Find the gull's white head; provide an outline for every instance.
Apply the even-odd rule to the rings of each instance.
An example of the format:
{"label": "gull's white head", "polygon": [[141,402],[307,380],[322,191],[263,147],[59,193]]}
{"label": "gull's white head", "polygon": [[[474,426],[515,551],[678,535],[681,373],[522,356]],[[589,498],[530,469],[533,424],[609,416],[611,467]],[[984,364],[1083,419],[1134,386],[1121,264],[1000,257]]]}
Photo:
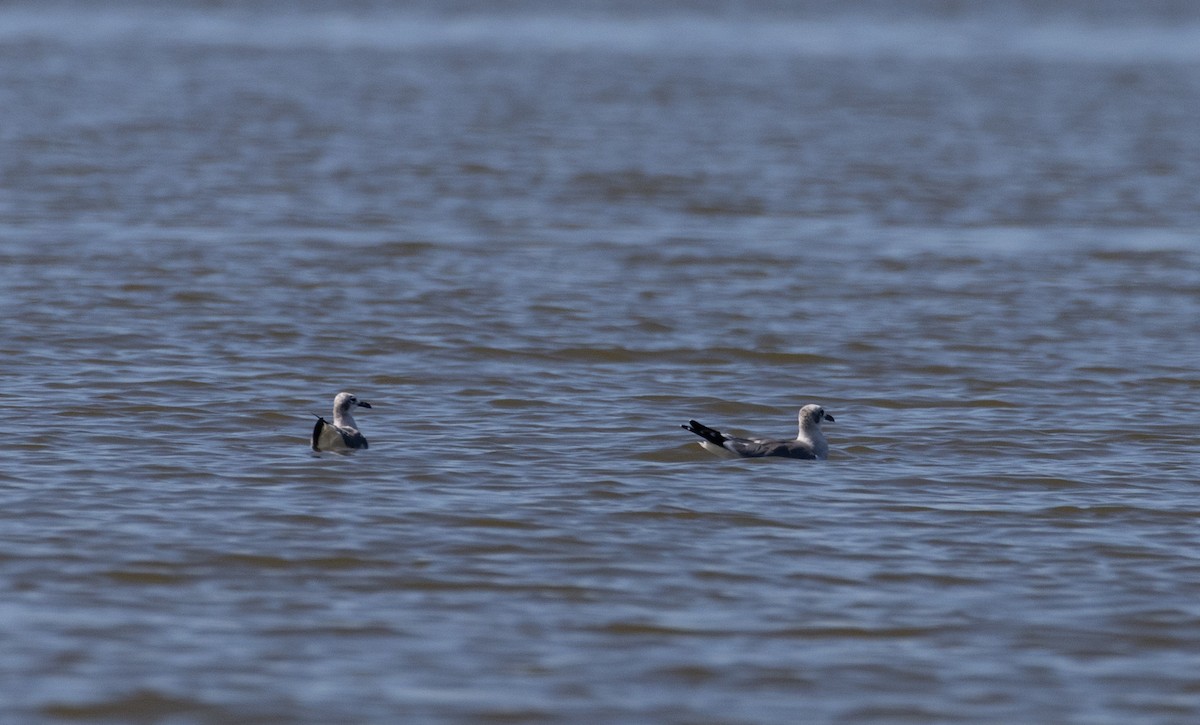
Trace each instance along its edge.
{"label": "gull's white head", "polygon": [[340,425],[340,421],[350,421],[352,426],[353,419],[351,412],[353,408],[358,407],[370,409],[372,407],[370,403],[359,400],[355,395],[348,392],[341,392],[336,395],[334,402],[333,411],[335,422]]}
{"label": "gull's white head", "polygon": [[836,422],[833,416],[825,412],[822,406],[815,404],[808,404],[801,408],[798,415],[799,429],[802,436],[805,432],[820,431],[820,424],[824,421]]}
{"label": "gull's white head", "polygon": [[801,408],[798,415],[799,428],[797,440],[806,441],[810,443],[817,458],[824,459],[828,454],[828,444],[820,427],[822,422],[827,421],[834,422],[834,417],[826,412],[821,405],[809,404]]}

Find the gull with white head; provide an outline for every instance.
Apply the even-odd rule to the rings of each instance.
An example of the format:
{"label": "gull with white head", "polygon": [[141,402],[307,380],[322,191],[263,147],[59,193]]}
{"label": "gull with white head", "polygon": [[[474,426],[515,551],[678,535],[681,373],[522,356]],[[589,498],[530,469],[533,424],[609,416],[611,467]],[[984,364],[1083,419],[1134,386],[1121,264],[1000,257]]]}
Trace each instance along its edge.
{"label": "gull with white head", "polygon": [[359,400],[353,393],[341,392],[335,396],[333,407],[333,420],[332,424],[319,415],[312,432],[311,441],[312,451],[317,454],[326,451],[341,454],[348,454],[360,449],[368,449],[368,442],[364,435],[358,430],[351,411],[356,407],[370,409],[372,404]]}
{"label": "gull with white head", "polygon": [[727,457],[778,457],[825,460],[828,456],[828,444],[821,429],[821,423],[825,421],[834,422],[833,416],[825,412],[821,405],[807,404],[799,410],[798,419],[799,427],[796,440],[783,440],[756,438],[750,439],[730,436],[693,420],[681,427],[703,438],[698,444],[710,452]]}

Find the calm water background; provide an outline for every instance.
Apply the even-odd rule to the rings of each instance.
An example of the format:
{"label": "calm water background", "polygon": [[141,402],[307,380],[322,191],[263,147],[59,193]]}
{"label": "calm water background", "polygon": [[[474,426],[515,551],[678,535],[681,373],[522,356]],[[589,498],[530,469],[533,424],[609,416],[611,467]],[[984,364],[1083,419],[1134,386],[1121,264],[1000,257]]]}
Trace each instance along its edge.
{"label": "calm water background", "polygon": [[[581,723],[1196,723],[1200,717],[1200,234],[1200,11],[1191,3],[994,3],[647,5],[328,4],[5,4],[0,10],[0,381],[7,444],[0,465],[0,719],[6,722],[303,723],[480,722]],[[807,401],[834,413],[829,462],[721,462],[677,426],[691,417],[737,431],[784,436]],[[342,388],[376,405],[358,417],[372,450],[353,458],[307,456],[306,434]]]}

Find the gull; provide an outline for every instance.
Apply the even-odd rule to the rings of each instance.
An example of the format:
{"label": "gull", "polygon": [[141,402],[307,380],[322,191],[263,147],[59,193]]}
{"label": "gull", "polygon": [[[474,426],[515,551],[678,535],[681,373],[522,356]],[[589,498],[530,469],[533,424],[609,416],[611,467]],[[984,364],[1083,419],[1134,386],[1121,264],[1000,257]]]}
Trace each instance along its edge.
{"label": "gull", "polygon": [[313,452],[318,454],[323,451],[345,454],[352,453],[356,450],[369,448],[367,440],[357,428],[350,410],[355,407],[372,408],[370,404],[347,392],[340,392],[335,396],[333,408],[333,424],[318,415],[311,437],[311,447]]}
{"label": "gull", "polygon": [[820,428],[822,421],[836,421],[820,405],[808,404],[799,410],[798,419],[799,427],[797,437],[793,440],[780,440],[756,438],[752,439],[740,438],[721,433],[694,420],[681,427],[703,438],[698,444],[710,452],[727,457],[783,457],[801,459],[826,459],[828,455],[828,444]]}

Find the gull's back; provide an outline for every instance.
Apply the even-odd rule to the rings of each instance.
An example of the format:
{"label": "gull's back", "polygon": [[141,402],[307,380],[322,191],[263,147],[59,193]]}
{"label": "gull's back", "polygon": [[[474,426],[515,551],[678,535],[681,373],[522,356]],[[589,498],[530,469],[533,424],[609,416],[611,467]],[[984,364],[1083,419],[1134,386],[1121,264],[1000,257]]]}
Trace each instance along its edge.
{"label": "gull's back", "polygon": [[328,423],[323,418],[319,418],[314,426],[311,441],[313,451],[348,452],[370,448],[364,435],[355,428],[347,428]]}

